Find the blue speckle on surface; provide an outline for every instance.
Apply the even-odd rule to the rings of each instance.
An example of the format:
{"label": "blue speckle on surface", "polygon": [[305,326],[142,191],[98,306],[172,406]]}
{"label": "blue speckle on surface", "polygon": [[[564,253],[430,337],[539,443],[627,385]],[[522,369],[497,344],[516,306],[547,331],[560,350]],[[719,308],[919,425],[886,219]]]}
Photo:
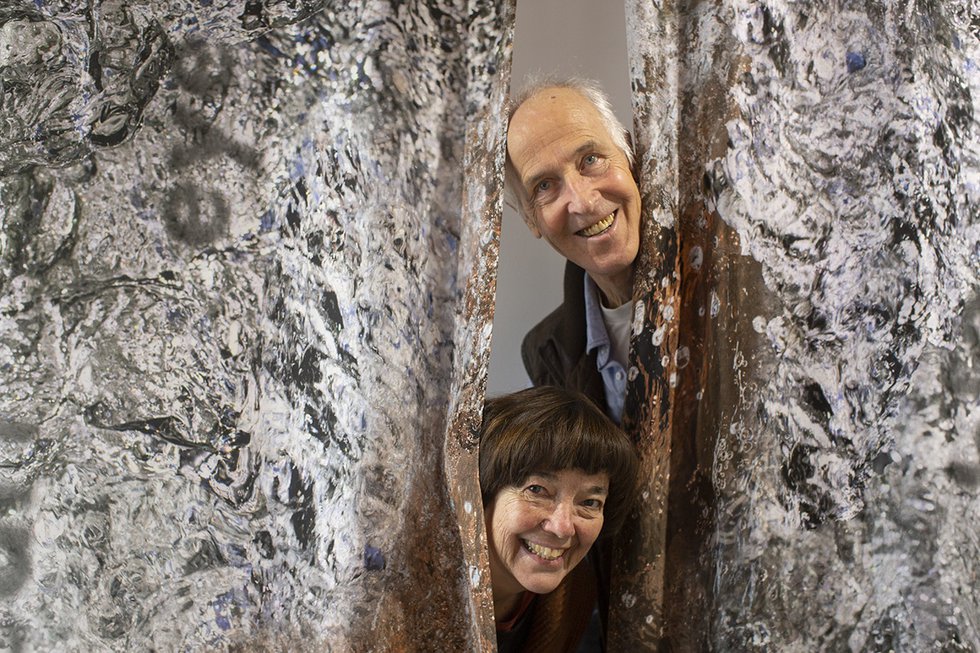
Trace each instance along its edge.
{"label": "blue speckle on surface", "polygon": [[863,69],[866,65],[866,61],[863,53],[857,52],[848,52],[846,56],[846,63],[848,72],[853,73]]}
{"label": "blue speckle on surface", "polygon": [[370,545],[366,545],[364,551],[364,565],[367,570],[372,571],[379,571],[384,569],[387,563],[381,550]]}
{"label": "blue speckle on surface", "polygon": [[282,51],[271,43],[268,39],[264,37],[260,37],[257,41],[259,45],[262,49],[276,57],[281,58],[285,58],[286,56]]}
{"label": "blue speckle on surface", "polygon": [[228,592],[215,597],[212,604],[215,614],[215,624],[222,630],[228,631],[231,627],[231,623],[226,613],[227,608],[236,604],[236,598],[232,592]]}
{"label": "blue speckle on surface", "polygon": [[291,162],[290,171],[290,178],[293,182],[305,176],[305,165],[302,158],[296,158]]}
{"label": "blue speckle on surface", "polygon": [[272,210],[267,210],[262,216],[260,220],[260,231],[264,233],[270,231],[275,225],[275,215]]}

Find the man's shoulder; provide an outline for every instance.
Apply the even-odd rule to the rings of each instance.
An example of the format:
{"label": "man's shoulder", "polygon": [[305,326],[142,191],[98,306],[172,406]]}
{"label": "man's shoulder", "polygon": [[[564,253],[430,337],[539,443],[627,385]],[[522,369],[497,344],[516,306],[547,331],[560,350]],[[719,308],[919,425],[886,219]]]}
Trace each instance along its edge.
{"label": "man's shoulder", "polygon": [[542,343],[550,339],[554,338],[564,321],[565,317],[564,305],[560,305],[540,321],[528,331],[524,338],[522,348]]}
{"label": "man's shoulder", "polygon": [[577,321],[582,323],[581,329],[584,338],[585,301],[583,292],[585,276],[584,270],[570,261],[566,261],[563,285],[563,301],[556,308],[529,330],[524,339],[522,349],[538,346],[552,339],[564,342],[569,338],[568,328],[570,324]]}
{"label": "man's shoulder", "polygon": [[559,383],[557,376],[561,374],[562,368],[559,336],[565,316],[563,305],[555,309],[528,331],[522,342],[521,349],[522,360],[529,377],[534,385],[554,384]]}
{"label": "man's shoulder", "polygon": [[570,261],[566,261],[563,288],[563,300],[561,304],[529,330],[522,341],[521,352],[524,366],[533,385],[564,385],[569,372],[585,354],[586,332],[585,324],[584,291],[585,271]]}

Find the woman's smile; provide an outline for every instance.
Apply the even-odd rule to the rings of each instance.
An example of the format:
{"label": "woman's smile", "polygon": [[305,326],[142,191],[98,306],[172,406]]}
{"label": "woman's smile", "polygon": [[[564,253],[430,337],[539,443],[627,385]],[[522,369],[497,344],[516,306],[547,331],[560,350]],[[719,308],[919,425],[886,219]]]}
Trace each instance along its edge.
{"label": "woman's smile", "polygon": [[541,545],[536,544],[527,540],[524,540],[524,545],[528,551],[547,562],[555,561],[563,555],[567,549],[546,547]]}

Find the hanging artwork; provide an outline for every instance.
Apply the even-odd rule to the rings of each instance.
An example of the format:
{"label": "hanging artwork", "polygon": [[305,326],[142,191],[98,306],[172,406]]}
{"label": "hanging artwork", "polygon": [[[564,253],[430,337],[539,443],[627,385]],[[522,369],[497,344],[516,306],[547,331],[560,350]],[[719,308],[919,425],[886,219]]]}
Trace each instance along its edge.
{"label": "hanging artwork", "polygon": [[633,345],[632,425],[649,473],[634,532],[625,538],[612,600],[612,648],[632,651],[666,642],[674,650],[973,650],[980,642],[980,599],[976,587],[980,406],[978,352],[980,241],[980,59],[975,2],[834,3],[824,6],[779,2],[628,2],[635,116],[648,224]]}
{"label": "hanging artwork", "polygon": [[502,107],[509,81],[511,4],[456,1],[366,2],[6,2],[0,9],[0,447],[0,494],[5,506],[0,526],[0,647],[16,650],[403,650],[407,642],[427,641],[437,650],[491,650],[493,633],[473,435],[482,403],[492,308],[503,141]]}

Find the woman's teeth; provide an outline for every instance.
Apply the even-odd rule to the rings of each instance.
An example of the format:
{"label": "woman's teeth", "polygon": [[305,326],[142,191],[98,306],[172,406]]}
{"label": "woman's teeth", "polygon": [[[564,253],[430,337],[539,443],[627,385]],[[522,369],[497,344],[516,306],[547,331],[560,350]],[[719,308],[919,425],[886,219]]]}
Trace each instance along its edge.
{"label": "woman's teeth", "polygon": [[523,541],[526,548],[531,552],[547,560],[554,560],[560,558],[564,552],[564,549],[554,549],[538,545],[527,541]]}
{"label": "woman's teeth", "polygon": [[615,215],[615,211],[609,215],[591,226],[579,231],[578,234],[585,237],[590,237],[598,234],[602,232],[612,225]]}

